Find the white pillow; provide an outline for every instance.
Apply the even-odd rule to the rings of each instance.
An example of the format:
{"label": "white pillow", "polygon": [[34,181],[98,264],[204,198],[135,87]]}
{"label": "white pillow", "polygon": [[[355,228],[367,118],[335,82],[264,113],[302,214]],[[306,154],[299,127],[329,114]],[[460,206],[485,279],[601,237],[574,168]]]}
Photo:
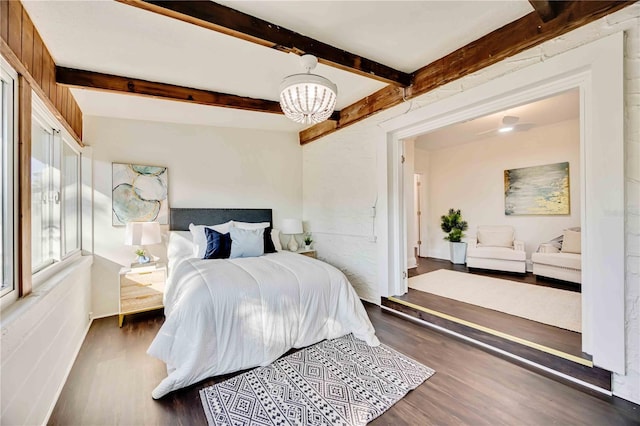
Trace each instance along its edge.
{"label": "white pillow", "polygon": [[251,223],[247,222],[243,222],[231,221],[232,226],[236,227],[236,228],[248,230],[263,229],[267,228],[271,226],[270,222]]}
{"label": "white pillow", "polygon": [[562,246],[561,251],[563,253],[572,253],[581,254],[581,233],[579,232],[569,230],[565,230],[564,233]]}
{"label": "white pillow", "polygon": [[514,233],[513,228],[507,227],[479,227],[477,234],[478,242],[478,246],[497,247],[513,247]]}
{"label": "white pillow", "polygon": [[280,238],[280,231],[276,229],[272,229],[271,232],[271,237],[276,251],[281,251],[283,250]]}
{"label": "white pillow", "polygon": [[233,221],[228,221],[228,222],[221,224],[210,226],[212,225],[195,225],[192,223],[188,226],[191,233],[194,247],[193,249],[194,257],[201,259],[203,258],[206,252],[207,244],[207,240],[204,228],[207,227],[216,231],[222,234],[229,233],[229,230],[232,225]]}

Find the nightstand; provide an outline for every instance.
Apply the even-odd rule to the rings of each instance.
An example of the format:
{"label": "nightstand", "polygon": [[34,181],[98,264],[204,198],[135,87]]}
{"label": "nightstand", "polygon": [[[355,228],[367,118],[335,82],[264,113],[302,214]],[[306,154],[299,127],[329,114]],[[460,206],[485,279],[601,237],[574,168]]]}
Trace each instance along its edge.
{"label": "nightstand", "polygon": [[314,258],[317,258],[317,255],[316,250],[312,249],[307,250],[303,248],[303,249],[298,250],[296,253],[306,256]]}
{"label": "nightstand", "polygon": [[119,327],[122,327],[124,316],[130,314],[154,310],[163,308],[163,297],[167,270],[165,264],[158,264],[154,267],[143,267],[139,269],[125,267],[120,270],[120,292]]}

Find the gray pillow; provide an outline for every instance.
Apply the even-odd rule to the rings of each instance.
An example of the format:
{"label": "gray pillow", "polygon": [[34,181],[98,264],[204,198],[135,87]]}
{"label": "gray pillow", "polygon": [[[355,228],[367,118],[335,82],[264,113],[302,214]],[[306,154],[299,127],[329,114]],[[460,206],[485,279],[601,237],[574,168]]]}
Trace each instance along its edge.
{"label": "gray pillow", "polygon": [[236,228],[232,226],[229,230],[232,243],[231,244],[231,250],[229,258],[254,257],[262,256],[264,253],[264,229],[256,229],[252,230]]}

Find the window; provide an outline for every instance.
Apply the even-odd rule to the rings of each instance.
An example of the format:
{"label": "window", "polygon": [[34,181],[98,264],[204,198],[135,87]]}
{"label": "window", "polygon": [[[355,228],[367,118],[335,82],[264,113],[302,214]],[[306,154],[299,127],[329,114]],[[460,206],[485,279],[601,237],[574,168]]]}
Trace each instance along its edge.
{"label": "window", "polygon": [[15,95],[17,91],[15,85],[17,77],[14,71],[0,57],[0,138],[2,142],[0,152],[0,216],[0,255],[2,259],[2,266],[0,270],[0,297],[15,292],[15,258],[14,254],[15,248],[15,237],[14,233],[15,225],[13,212],[15,203],[14,192],[15,182],[14,178],[15,158],[15,116],[16,106]]}
{"label": "window", "polygon": [[80,250],[80,154],[75,148],[75,142],[62,131],[58,122],[49,115],[39,100],[34,96],[32,128],[31,181],[32,245],[32,272],[38,272]]}

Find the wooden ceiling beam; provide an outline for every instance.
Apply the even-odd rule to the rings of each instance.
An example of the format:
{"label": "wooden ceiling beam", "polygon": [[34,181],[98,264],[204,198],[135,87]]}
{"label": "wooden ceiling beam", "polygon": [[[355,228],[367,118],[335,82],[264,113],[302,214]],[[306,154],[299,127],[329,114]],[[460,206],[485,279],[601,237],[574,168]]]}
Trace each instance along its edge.
{"label": "wooden ceiling beam", "polygon": [[212,106],[278,114],[283,114],[278,102],[267,100],[245,97],[217,92],[131,78],[57,66],[56,71],[56,83],[63,85],[80,88],[115,92],[198,104]]}
{"label": "wooden ceiling beam", "polygon": [[546,23],[555,18],[557,15],[556,7],[559,2],[554,2],[547,0],[529,0],[529,2],[534,9],[538,14],[541,20]]}
{"label": "wooden ceiling beam", "polygon": [[196,25],[284,52],[299,54],[311,54],[317,57],[320,63],[390,84],[405,87],[410,85],[411,80],[410,74],[399,71],[380,63],[354,54],[236,10],[208,0],[192,1],[170,1],[116,0],[123,3]]}
{"label": "wooden ceiling beam", "polygon": [[320,123],[300,132],[299,137],[301,145],[311,142],[407,100],[416,97],[448,83],[480,70],[486,67],[571,31],[636,2],[635,1],[609,1],[570,1],[564,2],[556,17],[546,23],[541,22],[540,15],[535,11],[494,31],[431,63],[413,73],[413,83],[403,96],[402,90],[396,87],[388,86],[341,110],[337,124],[331,126]]}

